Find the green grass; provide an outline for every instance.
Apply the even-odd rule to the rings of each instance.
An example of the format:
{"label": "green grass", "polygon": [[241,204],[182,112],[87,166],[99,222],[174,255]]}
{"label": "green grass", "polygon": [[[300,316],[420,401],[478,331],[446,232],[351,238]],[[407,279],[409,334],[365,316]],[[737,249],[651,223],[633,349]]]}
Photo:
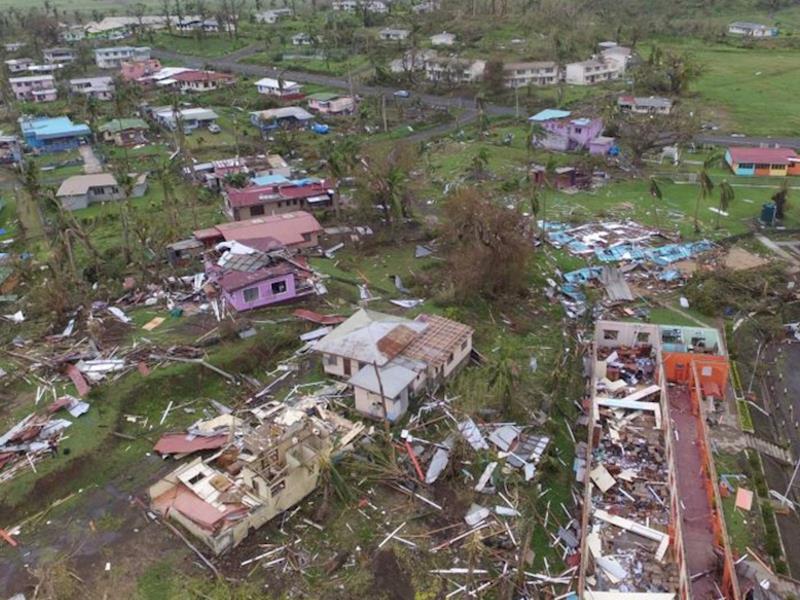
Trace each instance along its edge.
{"label": "green grass", "polygon": [[726,130],[754,135],[764,135],[789,137],[800,135],[800,117],[796,110],[796,100],[800,92],[800,50],[773,48],[742,48],[719,44],[708,44],[690,40],[680,41],[662,41],[661,46],[689,52],[704,66],[704,72],[691,87],[691,91],[699,95],[698,102],[690,100],[690,104],[697,104],[706,108],[705,119],[720,123]]}
{"label": "green grass", "polygon": [[165,31],[161,31],[154,34],[151,44],[156,47],[180,53],[210,58],[217,58],[248,46],[255,41],[246,37],[231,38],[227,35],[219,34],[207,34],[201,37],[171,35]]}

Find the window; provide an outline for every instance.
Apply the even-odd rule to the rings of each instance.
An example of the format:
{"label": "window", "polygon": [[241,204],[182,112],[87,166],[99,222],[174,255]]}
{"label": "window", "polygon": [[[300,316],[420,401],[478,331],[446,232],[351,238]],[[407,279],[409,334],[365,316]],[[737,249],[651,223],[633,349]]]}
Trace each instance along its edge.
{"label": "window", "polygon": [[201,471],[193,476],[189,479],[189,483],[193,485],[198,483],[202,481],[204,479],[204,475]]}
{"label": "window", "polygon": [[281,280],[283,281],[278,281],[271,284],[271,290],[273,294],[281,294],[287,292],[287,285],[285,280]]}
{"label": "window", "polygon": [[259,297],[259,290],[256,286],[251,288],[243,289],[243,298],[245,302],[251,302],[257,300]]}
{"label": "window", "polygon": [[452,363],[454,359],[454,354],[452,353],[451,352],[448,359],[448,363]]}
{"label": "window", "polygon": [[603,333],[603,339],[606,340],[617,340],[619,332],[616,330],[604,330]]}
{"label": "window", "polygon": [[252,206],[250,209],[250,215],[253,216],[257,216],[264,215],[264,206],[262,205],[255,205],[257,206]]}
{"label": "window", "polygon": [[638,332],[636,338],[637,343],[641,343],[645,344],[649,342],[650,338],[650,334],[647,332]]}
{"label": "window", "polygon": [[324,355],[324,361],[326,366],[336,366],[338,363],[338,357],[334,355],[329,354],[325,354],[327,355]]}

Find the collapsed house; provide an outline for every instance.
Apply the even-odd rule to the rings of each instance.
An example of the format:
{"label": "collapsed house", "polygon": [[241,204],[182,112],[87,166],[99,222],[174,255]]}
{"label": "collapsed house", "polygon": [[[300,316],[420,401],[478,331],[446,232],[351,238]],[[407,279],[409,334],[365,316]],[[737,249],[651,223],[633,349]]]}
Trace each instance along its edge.
{"label": "collapsed house", "polygon": [[177,468],[149,489],[152,509],[164,517],[176,521],[218,555],[238,545],[251,531],[260,527],[310,494],[317,487],[321,461],[326,460],[333,447],[329,428],[323,420],[299,410],[274,411],[256,427],[230,431],[231,444],[209,459],[198,458]]}
{"label": "collapsed house", "polygon": [[740,598],[725,526],[714,464],[709,447],[706,417],[726,388],[729,366],[716,330],[607,321],[599,321],[596,326],[592,358],[587,443],[581,443],[574,467],[576,478],[584,483],[580,574],[577,593],[584,598],[668,599],[673,598]]}
{"label": "collapsed house", "polygon": [[313,350],[322,355],[324,372],[338,378],[346,378],[354,390],[356,410],[367,417],[397,421],[406,413],[411,398],[449,378],[468,358],[472,350],[472,328],[440,316],[423,314],[413,320],[360,308],[358,311],[316,343]]}
{"label": "collapsed house", "polygon": [[288,213],[220,224],[195,231],[192,238],[175,242],[167,247],[168,261],[173,265],[184,263],[200,256],[204,249],[210,249],[223,242],[238,242],[253,249],[265,252],[283,248],[295,251],[305,250],[319,246],[319,235],[324,231],[314,216],[304,211],[296,211]]}
{"label": "collapsed house", "polygon": [[238,311],[245,311],[280,303],[287,303],[302,297],[316,293],[319,288],[315,284],[315,276],[304,257],[294,256],[284,248],[265,253],[235,242],[223,242],[217,248],[222,254],[210,252],[205,264],[205,271],[210,283],[218,287],[227,305]]}

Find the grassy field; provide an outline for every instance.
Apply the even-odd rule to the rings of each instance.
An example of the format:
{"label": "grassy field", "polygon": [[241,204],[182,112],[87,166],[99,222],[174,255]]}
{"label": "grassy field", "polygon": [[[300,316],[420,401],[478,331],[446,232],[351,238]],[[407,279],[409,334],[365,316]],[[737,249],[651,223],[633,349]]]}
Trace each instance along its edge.
{"label": "grassy field", "polygon": [[689,102],[706,108],[705,117],[710,121],[719,123],[728,131],[745,133],[749,135],[790,136],[800,135],[800,116],[796,110],[796,100],[800,91],[800,50],[773,48],[742,48],[719,44],[705,44],[698,41],[682,41],[664,40],[661,46],[691,53],[704,67],[702,75],[691,87],[691,91],[700,97]]}

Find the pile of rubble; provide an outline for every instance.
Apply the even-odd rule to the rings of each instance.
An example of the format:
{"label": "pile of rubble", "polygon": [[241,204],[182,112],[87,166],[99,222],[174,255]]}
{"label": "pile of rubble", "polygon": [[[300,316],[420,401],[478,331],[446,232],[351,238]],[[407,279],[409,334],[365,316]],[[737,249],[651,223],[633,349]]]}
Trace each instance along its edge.
{"label": "pile of rubble", "polygon": [[651,399],[662,390],[655,382],[656,363],[651,346],[645,344],[637,347],[599,348],[597,358],[596,398],[592,418],[595,423],[592,448],[582,447],[582,458],[575,463],[580,478],[588,468],[590,485],[586,545],[594,565],[594,574],[587,576],[587,582],[594,590],[628,592],[667,592],[678,588],[678,571],[674,562],[666,556],[670,544],[671,502],[668,484],[668,468],[660,403]]}
{"label": "pile of rubble", "polygon": [[6,482],[28,469],[36,471],[36,463],[55,454],[65,430],[72,425],[72,421],[53,416],[60,411],[65,410],[75,419],[89,411],[90,405],[71,396],[62,396],[54,401],[43,411],[31,413],[9,429],[6,433],[0,436],[0,483]]}
{"label": "pile of rubble", "polygon": [[[586,286],[601,287],[607,297],[602,307],[606,308],[633,301],[638,294],[675,288],[684,284],[692,269],[683,264],[699,255],[714,250],[714,245],[705,239],[696,242],[678,243],[657,230],[646,228],[632,221],[590,223],[574,227],[558,222],[541,223],[549,243],[557,248],[564,248],[573,255],[602,263],[559,275],[564,280],[561,285],[549,279],[548,298],[560,301],[569,318],[577,318],[586,313],[587,305]],[[658,240],[671,242],[657,245]]]}

